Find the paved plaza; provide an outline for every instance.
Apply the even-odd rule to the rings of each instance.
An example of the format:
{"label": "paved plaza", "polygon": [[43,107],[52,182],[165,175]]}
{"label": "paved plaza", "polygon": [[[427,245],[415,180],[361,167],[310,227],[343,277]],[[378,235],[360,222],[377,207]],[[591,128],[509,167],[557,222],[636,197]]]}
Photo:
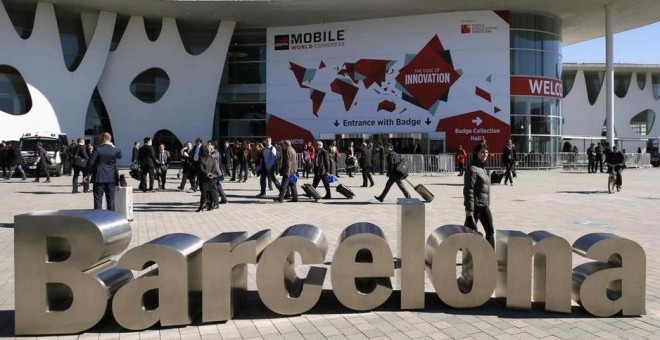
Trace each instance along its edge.
{"label": "paved plaza", "polygon": [[[422,310],[400,310],[396,291],[385,304],[371,312],[354,312],[341,305],[332,294],[328,272],[324,285],[325,290],[317,306],[303,315],[287,317],[272,313],[260,303],[256,288],[256,266],[249,265],[249,300],[234,319],[224,323],[202,324],[198,317],[190,327],[154,329],[138,332],[123,330],[110,319],[82,334],[57,337],[71,339],[312,339],[530,339],[660,339],[660,184],[660,169],[625,170],[623,192],[607,194],[605,175],[558,171],[519,171],[515,186],[493,185],[491,192],[495,228],[527,232],[546,230],[564,238],[571,244],[582,235],[594,232],[608,232],[633,240],[642,246],[646,254],[646,315],[638,317],[622,317],[600,318],[592,316],[575,304],[571,314],[550,313],[535,305],[531,311],[509,310],[496,298],[476,309],[453,309],[442,303],[435,293],[431,282],[426,278],[426,308]],[[257,198],[259,183],[252,177],[245,183],[224,182],[230,203],[210,212],[195,213],[200,194],[177,190],[176,171],[170,171],[167,189],[150,193],[134,192],[134,220],[130,223],[133,231],[130,248],[169,233],[190,233],[206,240],[227,231],[246,231],[252,234],[263,229],[271,229],[274,238],[292,224],[311,224],[323,229],[330,246],[325,260],[328,268],[342,230],[354,222],[371,222],[381,227],[394,254],[397,242],[397,211],[396,198],[403,197],[397,186],[393,187],[384,203],[377,202],[372,196],[380,194],[386,180],[386,176],[375,176],[376,187],[361,188],[361,177],[341,177],[340,182],[352,188],[357,196],[350,201],[333,190],[333,199],[316,202],[301,196],[301,202],[280,204],[272,201],[276,191],[270,191],[266,198]],[[52,183],[34,183],[17,179],[0,183],[0,337],[14,337],[14,242],[13,215],[42,210],[92,208],[92,193],[71,194],[71,177],[52,178]],[[441,225],[463,223],[462,177],[447,175],[410,177],[411,182],[423,184],[435,194],[435,200],[425,205],[426,236]],[[573,254],[573,266],[585,261],[577,255]],[[137,181],[127,179],[136,189]],[[419,196],[409,187],[414,198]],[[394,288],[399,289],[393,277]]]}

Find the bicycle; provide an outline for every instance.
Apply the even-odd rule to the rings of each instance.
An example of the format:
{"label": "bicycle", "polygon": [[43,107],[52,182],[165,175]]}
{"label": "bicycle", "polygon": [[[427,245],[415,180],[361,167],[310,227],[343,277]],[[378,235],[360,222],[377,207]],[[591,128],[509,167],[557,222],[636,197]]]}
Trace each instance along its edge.
{"label": "bicycle", "polygon": [[608,177],[608,181],[607,185],[608,189],[608,193],[611,194],[615,192],[619,192],[622,188],[616,184],[617,174],[616,168],[619,167],[623,167],[623,164],[612,164],[611,167],[611,171],[609,171]]}

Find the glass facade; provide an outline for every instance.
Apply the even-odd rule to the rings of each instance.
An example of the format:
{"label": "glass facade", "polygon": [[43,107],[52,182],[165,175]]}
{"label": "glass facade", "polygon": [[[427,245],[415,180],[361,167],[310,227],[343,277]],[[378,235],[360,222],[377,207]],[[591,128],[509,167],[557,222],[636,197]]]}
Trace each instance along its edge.
{"label": "glass facade", "polygon": [[648,136],[648,135],[653,127],[655,119],[655,111],[648,109],[639,113],[633,117],[630,121],[630,126],[632,130],[636,133],[641,136]]}
{"label": "glass facade", "polygon": [[652,73],[651,75],[653,96],[656,100],[660,99],[660,73]]}
{"label": "glass facade", "polygon": [[632,72],[614,72],[614,92],[616,96],[620,98],[624,98],[628,91],[630,84],[632,76]]}
{"label": "glass facade", "polygon": [[71,71],[75,71],[81,62],[85,54],[87,47],[84,36],[80,11],[76,12],[63,9],[55,5],[55,11],[65,65]]}
{"label": "glass facade", "polygon": [[30,111],[32,104],[31,97],[25,81],[20,74],[15,68],[5,65],[0,65],[0,111],[2,111],[12,115],[22,115]]}
{"label": "glass facade", "polygon": [[130,92],[138,99],[146,103],[153,103],[158,101],[162,97],[169,87],[169,77],[165,71],[159,68],[151,68],[139,74],[130,84]]}
{"label": "glass facade", "polygon": [[[89,103],[86,116],[85,125],[85,140],[95,141],[103,132],[107,132],[114,136],[112,129],[110,120],[108,116],[107,110],[100,95],[99,91],[95,88]],[[78,138],[75,136],[69,136],[72,138]]]}
{"label": "glass facade", "polygon": [[[544,77],[564,80],[562,72],[561,22],[559,18],[550,15],[515,12],[510,12],[510,21],[511,75]],[[546,153],[558,153],[561,140],[563,119],[560,99],[536,96],[511,96],[511,138],[519,152]],[[564,86],[564,94],[569,92],[574,81],[574,74]]]}
{"label": "glass facade", "polygon": [[236,28],[228,51],[216,105],[213,138],[218,141],[229,140],[262,140],[266,133],[266,28],[260,28],[244,29]]}

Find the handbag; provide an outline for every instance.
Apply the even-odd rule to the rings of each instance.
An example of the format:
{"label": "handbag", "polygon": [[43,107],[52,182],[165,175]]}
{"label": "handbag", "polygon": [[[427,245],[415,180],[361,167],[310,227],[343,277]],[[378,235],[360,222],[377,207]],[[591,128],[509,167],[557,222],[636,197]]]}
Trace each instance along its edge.
{"label": "handbag", "polygon": [[84,158],[79,156],[76,156],[74,159],[74,165],[78,167],[86,167],[87,159]]}
{"label": "handbag", "polygon": [[293,174],[289,174],[288,177],[289,182],[294,184],[296,183],[298,179],[298,175],[295,173],[291,173]]}
{"label": "handbag", "polygon": [[324,183],[330,184],[331,183],[338,181],[338,179],[335,175],[329,174],[323,178]]}
{"label": "handbag", "polygon": [[464,222],[464,226],[472,230],[481,236],[483,236],[483,234],[482,233],[478,231],[476,223],[473,216],[471,215],[466,215],[465,221]]}

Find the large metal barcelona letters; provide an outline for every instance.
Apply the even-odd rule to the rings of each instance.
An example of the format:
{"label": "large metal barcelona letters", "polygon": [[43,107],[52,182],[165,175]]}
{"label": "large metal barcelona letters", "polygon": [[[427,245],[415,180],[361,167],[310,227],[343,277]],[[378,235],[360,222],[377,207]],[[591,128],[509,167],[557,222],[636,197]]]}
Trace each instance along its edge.
{"label": "large metal barcelona letters", "polygon": [[[396,259],[382,229],[373,223],[359,222],[346,227],[340,235],[331,262],[327,263],[328,241],[320,227],[302,224],[291,226],[271,241],[271,230],[262,230],[250,236],[245,232],[225,232],[206,241],[189,234],[164,235],[127,251],[115,261],[109,257],[123,253],[129,243],[132,231],[126,219],[114,212],[95,210],[48,211],[15,216],[15,335],[62,334],[82,332],[94,326],[105,316],[112,316],[123,328],[141,331],[157,324],[164,327],[189,325],[201,311],[201,322],[222,322],[232,319],[244,302],[248,287],[248,265],[256,266],[256,288],[262,303],[273,312],[284,315],[303,314],[316,306],[325,285],[331,284],[337,300],[351,310],[366,311],[379,307],[392,297],[394,276],[400,288],[401,309],[424,309],[425,280],[429,280],[441,301],[452,308],[473,308],[483,305],[494,296],[505,300],[507,308],[530,310],[533,302],[542,303],[545,311],[570,313],[573,301],[595,316],[640,315],[645,313],[646,260],[644,251],[637,243],[612,234],[594,233],[579,238],[571,246],[565,239],[545,231],[527,233],[509,230],[497,231],[495,251],[482,236],[461,225],[444,225],[437,228],[425,239],[424,205],[418,199],[400,199],[397,208]],[[594,260],[572,268],[572,253]],[[400,270],[394,267],[398,259]]]}
{"label": "large metal barcelona letters", "polygon": [[118,254],[125,250],[129,244],[131,236],[131,229],[126,219],[116,213],[99,210],[70,210],[68,211],[47,211],[15,216],[15,326],[16,334],[56,334],[81,332],[92,327],[100,321],[106,311],[108,300],[119,287],[134,277],[129,270],[117,269],[115,261],[106,261],[110,256]]}

